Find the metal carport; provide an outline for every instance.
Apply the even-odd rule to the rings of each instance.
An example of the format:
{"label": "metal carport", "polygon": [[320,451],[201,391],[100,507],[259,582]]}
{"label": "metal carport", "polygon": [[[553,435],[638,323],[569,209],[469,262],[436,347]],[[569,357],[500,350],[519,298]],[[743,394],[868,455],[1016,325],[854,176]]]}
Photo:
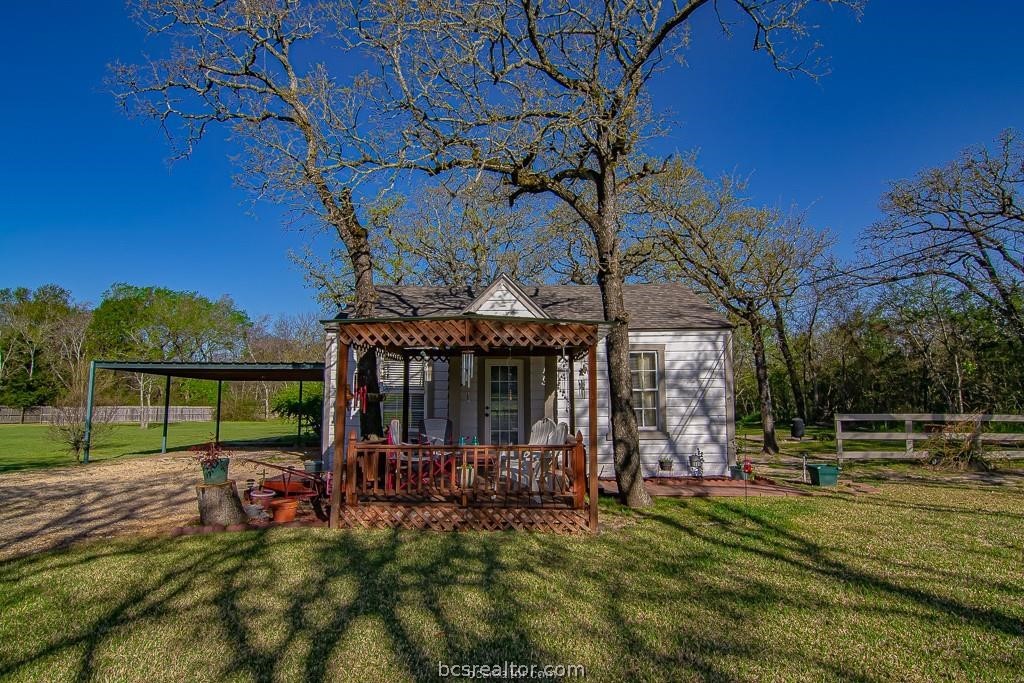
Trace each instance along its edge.
{"label": "metal carport", "polygon": [[[161,452],[166,452],[171,381],[172,377],[214,380],[218,381],[215,440],[219,442],[220,428],[222,385],[223,381],[299,381],[299,400],[302,396],[302,383],[306,381],[322,382],[324,378],[324,362],[189,362],[107,361],[97,360],[91,362],[89,370],[83,462],[89,461],[94,400],[95,370],[109,370],[117,372],[150,374],[166,377],[164,414]],[[301,434],[301,417],[298,427]]]}

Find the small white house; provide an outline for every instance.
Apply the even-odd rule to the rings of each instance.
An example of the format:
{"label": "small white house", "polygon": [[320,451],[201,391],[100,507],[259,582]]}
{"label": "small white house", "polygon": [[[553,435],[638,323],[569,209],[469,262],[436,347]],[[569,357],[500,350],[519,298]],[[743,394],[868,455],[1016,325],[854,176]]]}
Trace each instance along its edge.
{"label": "small white house", "polygon": [[[725,476],[736,455],[730,451],[734,439],[732,327],[728,320],[679,283],[626,285],[625,298],[629,319],[635,409],[639,426],[644,474],[654,476],[664,455],[672,459],[671,475],[692,475],[696,450],[703,452],[703,476]],[[385,401],[385,422],[406,417],[405,439],[424,418],[449,418],[453,440],[492,445],[526,443],[533,423],[544,418],[569,424],[572,433],[590,434],[587,363],[559,351],[535,354],[528,348],[490,348],[486,353],[464,354],[453,348],[444,353],[442,339],[438,349],[422,349],[403,360],[383,355],[379,364]],[[387,326],[414,320],[477,320],[482,323],[500,316],[542,322],[583,322],[604,326],[600,293],[596,286],[523,286],[502,275],[482,291],[436,287],[381,287],[373,322]],[[597,399],[598,477],[614,477],[604,341],[597,343]],[[325,460],[330,460],[334,441],[338,325],[348,319],[343,313],[335,321],[324,321],[327,333],[323,444]],[[358,419],[350,409],[345,412],[346,433],[358,432]],[[355,367],[355,355],[370,349],[352,349],[347,367]]]}

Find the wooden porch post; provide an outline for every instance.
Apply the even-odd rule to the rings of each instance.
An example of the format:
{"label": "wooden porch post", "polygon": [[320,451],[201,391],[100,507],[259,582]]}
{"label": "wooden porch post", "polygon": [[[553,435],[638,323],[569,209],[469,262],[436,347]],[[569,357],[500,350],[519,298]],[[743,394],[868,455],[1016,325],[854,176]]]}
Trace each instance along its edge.
{"label": "wooden porch post", "polygon": [[589,414],[588,418],[589,442],[589,480],[590,518],[589,522],[591,531],[597,532],[598,526],[598,495],[597,472],[598,426],[597,403],[597,349],[596,344],[590,347],[588,353],[588,372]]}
{"label": "wooden porch post", "polygon": [[402,434],[394,436],[404,443],[409,443],[410,427],[409,423],[410,419],[410,397],[409,393],[410,373],[410,358],[403,354],[403,363],[402,416]]}
{"label": "wooden porch post", "polygon": [[575,443],[572,449],[573,497],[573,505],[575,509],[584,509],[585,505],[585,498],[587,486],[586,475],[586,452],[583,443],[583,436],[581,432],[576,432]]}
{"label": "wooden porch post", "polygon": [[331,508],[329,524],[330,528],[337,528],[340,514],[342,478],[342,462],[344,458],[345,419],[348,387],[347,378],[349,347],[348,343],[342,343],[338,338],[337,345],[336,368],[336,392],[334,404],[334,422],[332,470],[332,485],[330,499]]}
{"label": "wooden porch post", "polygon": [[356,446],[357,442],[355,430],[349,432],[348,441],[348,447],[346,453],[346,478],[345,476],[346,505],[356,505],[358,501],[356,490]]}

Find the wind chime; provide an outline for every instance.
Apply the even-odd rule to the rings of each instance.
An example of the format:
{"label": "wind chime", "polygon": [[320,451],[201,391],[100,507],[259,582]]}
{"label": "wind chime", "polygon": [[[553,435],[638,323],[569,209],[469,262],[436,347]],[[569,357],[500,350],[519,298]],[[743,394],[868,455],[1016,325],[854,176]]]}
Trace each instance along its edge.
{"label": "wind chime", "polygon": [[560,354],[557,359],[556,385],[559,402],[568,401],[569,394],[572,390],[572,378],[568,376],[568,371],[569,365],[565,347],[563,344]]}
{"label": "wind chime", "polygon": [[461,356],[462,360],[461,367],[461,385],[468,388],[471,385],[474,372],[474,354],[473,350],[464,350]]}
{"label": "wind chime", "polygon": [[423,377],[424,383],[428,383],[432,382],[432,370],[433,364],[428,357],[425,349],[420,352],[423,368]]}

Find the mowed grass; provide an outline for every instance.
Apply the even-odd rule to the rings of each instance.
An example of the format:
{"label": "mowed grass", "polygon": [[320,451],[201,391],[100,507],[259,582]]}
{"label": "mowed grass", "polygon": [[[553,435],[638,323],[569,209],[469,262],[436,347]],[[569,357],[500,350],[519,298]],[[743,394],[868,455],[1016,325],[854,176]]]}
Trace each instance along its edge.
{"label": "mowed grass", "polygon": [[[53,438],[51,428],[46,425],[0,425],[0,472],[75,464],[75,458]],[[137,425],[110,425],[91,452],[90,459],[96,461],[138,455],[146,455],[160,452],[162,437],[162,424],[154,424],[143,430]],[[270,446],[279,444],[288,445],[294,444],[296,426],[294,422],[274,420],[246,422],[221,422],[221,440],[230,445],[239,442],[263,442]],[[187,422],[168,425],[168,450],[180,450],[212,440],[215,428],[215,422]]]}
{"label": "mowed grass", "polygon": [[856,681],[1019,680],[1024,669],[1024,493],[1018,484],[1000,487],[951,486],[937,480],[912,484],[884,484],[880,495],[789,498],[660,500],[652,510],[633,515],[610,503],[603,510],[604,531],[596,537],[567,538],[523,533],[338,532],[300,529],[100,542],[0,564],[0,677],[15,680],[236,681],[437,680],[438,664],[583,664],[590,680],[852,680]]}

